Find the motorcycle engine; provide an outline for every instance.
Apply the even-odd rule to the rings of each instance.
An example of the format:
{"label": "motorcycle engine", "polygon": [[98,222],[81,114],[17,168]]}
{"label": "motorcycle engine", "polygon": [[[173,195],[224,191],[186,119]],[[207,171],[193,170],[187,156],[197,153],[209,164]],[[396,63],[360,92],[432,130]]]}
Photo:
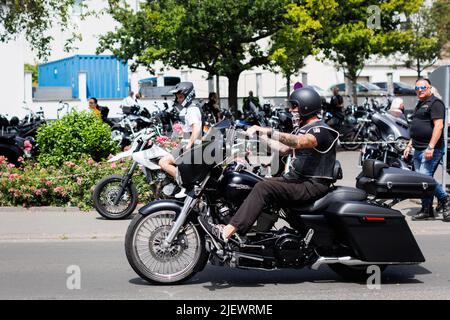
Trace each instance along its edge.
{"label": "motorcycle engine", "polygon": [[301,263],[303,259],[303,242],[301,237],[293,232],[294,231],[284,228],[280,231],[282,232],[276,241],[274,250],[275,256],[283,265],[288,266],[293,266],[297,265]]}
{"label": "motorcycle engine", "polygon": [[222,222],[220,223],[228,224],[235,212],[235,210],[232,210],[228,204],[222,202],[218,202],[216,205],[216,209],[218,214],[219,220]]}

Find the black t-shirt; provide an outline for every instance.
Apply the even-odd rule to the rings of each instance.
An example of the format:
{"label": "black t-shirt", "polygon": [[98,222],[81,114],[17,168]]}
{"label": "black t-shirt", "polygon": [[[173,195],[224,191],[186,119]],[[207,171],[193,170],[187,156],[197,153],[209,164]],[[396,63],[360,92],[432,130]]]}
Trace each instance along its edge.
{"label": "black t-shirt", "polygon": [[315,149],[320,150],[318,151],[324,152],[328,150],[332,145],[335,139],[336,139],[336,135],[331,131],[330,130],[323,127],[314,127],[309,130],[310,131],[305,132],[299,128],[298,129],[293,131],[292,134],[309,134],[313,135],[316,139],[317,141],[317,145]]}
{"label": "black t-shirt", "polygon": [[333,96],[330,101],[330,111],[333,112],[342,112],[342,107],[339,105],[342,105],[343,101],[343,97],[339,95],[335,95],[337,96]]}
{"label": "black t-shirt", "polygon": [[[418,101],[410,127],[410,133],[414,148],[421,151],[427,148],[431,139],[434,126],[433,119],[445,119],[445,107],[442,101],[431,95],[426,101]],[[441,137],[434,148],[442,148],[443,144],[443,137],[441,133]]]}

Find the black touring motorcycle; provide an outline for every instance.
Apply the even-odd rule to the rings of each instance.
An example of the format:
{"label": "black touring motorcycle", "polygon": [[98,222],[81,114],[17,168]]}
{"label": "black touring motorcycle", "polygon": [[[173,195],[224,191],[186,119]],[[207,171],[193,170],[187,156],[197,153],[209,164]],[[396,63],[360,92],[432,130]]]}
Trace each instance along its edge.
{"label": "black touring motorcycle", "polygon": [[[430,177],[415,172],[390,167],[376,160],[369,160],[364,163],[362,172],[357,179],[357,188],[334,186],[328,194],[319,199],[295,207],[288,204],[266,208],[250,232],[238,241],[232,238],[224,245],[200,226],[197,216],[206,214],[216,223],[227,224],[254,186],[263,178],[245,169],[242,163],[233,162],[233,156],[224,156],[225,160],[220,163],[188,164],[184,161],[178,165],[179,175],[178,182],[188,190],[184,203],[173,200],[158,200],[140,209],[128,228],[125,241],[126,255],[131,266],[140,277],[152,283],[171,284],[183,282],[204,268],[208,261],[214,265],[251,269],[310,268],[316,270],[325,264],[341,276],[348,279],[358,279],[367,278],[366,269],[369,265],[377,265],[382,270],[390,265],[417,264],[424,262],[424,257],[402,214],[379,200],[392,199],[420,198],[434,193],[436,182]],[[227,130],[227,138],[205,141],[182,157],[192,157],[197,152],[202,152],[217,143],[220,147],[233,141],[236,134],[229,120],[216,124],[216,129]],[[342,178],[342,170],[337,160],[334,171],[335,182]],[[275,221],[285,220],[284,227],[275,228]]]}

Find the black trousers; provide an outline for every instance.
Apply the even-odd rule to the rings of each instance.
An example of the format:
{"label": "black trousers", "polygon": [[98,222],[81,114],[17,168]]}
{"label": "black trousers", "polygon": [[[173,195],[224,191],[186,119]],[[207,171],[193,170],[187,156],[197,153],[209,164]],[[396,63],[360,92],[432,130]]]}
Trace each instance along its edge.
{"label": "black trousers", "polygon": [[282,177],[278,177],[262,181],[257,183],[237,212],[230,221],[230,224],[237,228],[239,234],[245,234],[255,222],[262,212],[263,208],[271,204],[275,204],[286,207],[299,205],[306,201],[319,197],[327,193],[329,189],[329,184],[325,184],[313,181],[305,180],[307,181],[288,180]]}

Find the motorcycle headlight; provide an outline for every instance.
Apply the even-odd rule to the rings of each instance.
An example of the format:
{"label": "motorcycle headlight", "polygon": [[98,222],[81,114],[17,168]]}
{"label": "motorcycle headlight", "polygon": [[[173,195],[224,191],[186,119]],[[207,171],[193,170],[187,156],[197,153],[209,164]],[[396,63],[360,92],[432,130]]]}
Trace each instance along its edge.
{"label": "motorcycle headlight", "polygon": [[395,141],[395,137],[392,135],[388,135],[386,139],[388,143],[389,142],[394,142]]}
{"label": "motorcycle headlight", "polygon": [[406,148],[409,142],[407,139],[399,138],[394,145],[395,149],[399,152],[403,153],[403,152]]}

